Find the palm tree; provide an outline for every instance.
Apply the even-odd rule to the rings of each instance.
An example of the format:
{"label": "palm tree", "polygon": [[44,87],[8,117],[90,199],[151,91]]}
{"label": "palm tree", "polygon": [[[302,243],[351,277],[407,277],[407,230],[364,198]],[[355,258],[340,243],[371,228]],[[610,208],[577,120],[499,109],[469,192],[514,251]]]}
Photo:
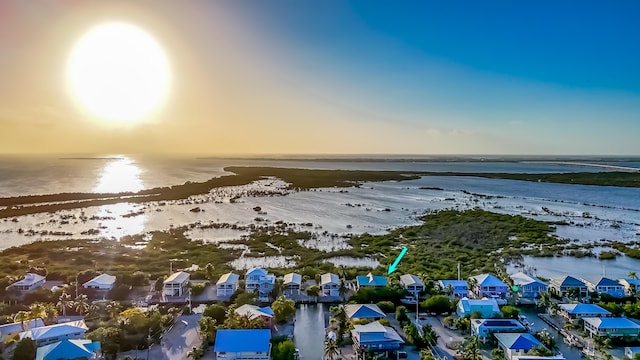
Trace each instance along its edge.
{"label": "palm tree", "polygon": [[194,346],[192,349],[187,355],[188,358],[196,360],[200,360],[203,357],[204,353],[203,349]]}
{"label": "palm tree", "polygon": [[215,339],[215,334],[217,330],[217,324],[216,320],[212,318],[207,316],[203,316],[199,321],[199,325],[202,335],[203,333],[207,342],[212,343]]}
{"label": "palm tree", "polygon": [[46,316],[46,309],[43,303],[34,303],[29,306],[29,318],[32,319],[45,318]]}
{"label": "palm tree", "polygon": [[475,278],[471,277],[468,281],[469,289],[475,296],[479,296],[479,291],[477,291],[478,282],[477,281]]}
{"label": "palm tree", "polygon": [[345,282],[344,277],[341,281],[340,279],[339,290],[339,295],[343,300],[348,290],[345,284]]}
{"label": "palm tree", "polygon": [[91,319],[96,319],[100,317],[99,310],[100,309],[99,306],[92,304],[87,308],[86,318]]}
{"label": "palm tree", "polygon": [[339,349],[336,341],[335,341],[331,339],[327,339],[324,343],[324,356],[330,360],[332,360],[336,359],[339,355]]}
{"label": "palm tree", "polygon": [[482,356],[480,352],[480,347],[479,340],[478,336],[474,336],[469,338],[465,346],[463,351],[463,355],[465,360],[482,360]]}
{"label": "palm tree", "polygon": [[73,305],[73,301],[71,295],[70,295],[65,292],[63,292],[60,297],[58,302],[57,305],[62,310],[63,316],[66,316],[66,310],[67,308],[71,308]]}
{"label": "palm tree", "polygon": [[115,319],[120,313],[122,309],[122,307],[119,302],[115,301],[111,301],[105,306],[105,310],[108,315],[110,319]]}
{"label": "palm tree", "polygon": [[638,279],[638,276],[637,276],[635,271],[630,271],[628,274],[628,278],[633,279]]}
{"label": "palm tree", "polygon": [[209,281],[213,280],[214,265],[211,263],[207,263],[205,267],[205,272],[207,277]]}
{"label": "palm tree", "polygon": [[88,298],[85,294],[80,294],[75,300],[73,303],[73,306],[75,310],[78,314],[82,315],[86,314],[89,310],[90,306]]}
{"label": "palm tree", "polygon": [[58,315],[58,310],[54,304],[50,303],[45,303],[44,305],[43,303],[44,309],[44,319],[47,324],[52,324],[54,317],[55,319]]}
{"label": "palm tree", "polygon": [[429,345],[433,346],[437,344],[438,337],[439,337],[435,330],[433,329],[431,325],[427,324],[422,327],[423,338],[425,342]]}
{"label": "palm tree", "polygon": [[27,322],[31,320],[30,313],[26,311],[20,311],[14,315],[13,320],[13,321],[17,323],[18,321],[21,325],[21,328],[24,333],[25,329],[25,322]]}

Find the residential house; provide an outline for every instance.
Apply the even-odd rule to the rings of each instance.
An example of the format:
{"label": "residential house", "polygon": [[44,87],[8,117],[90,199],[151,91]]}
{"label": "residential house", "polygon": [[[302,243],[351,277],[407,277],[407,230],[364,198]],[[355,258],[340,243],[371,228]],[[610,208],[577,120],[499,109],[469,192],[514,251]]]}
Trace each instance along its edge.
{"label": "residential house", "polygon": [[518,272],[510,276],[515,286],[517,286],[517,292],[519,297],[524,298],[533,298],[531,299],[539,298],[541,294],[547,292],[548,285],[544,282],[535,277],[522,272]]}
{"label": "residential house", "polygon": [[97,276],[90,280],[86,282],[81,286],[86,289],[93,289],[99,291],[106,292],[112,290],[116,281],[116,277],[105,273]]}
{"label": "residential house", "polygon": [[640,335],[640,325],[626,318],[608,318],[587,317],[583,318],[584,324],[584,330],[590,333],[591,337],[594,335],[604,337],[621,337],[623,336],[636,337]]}
{"label": "residential house", "polygon": [[508,295],[509,286],[501,280],[493,275],[489,274],[482,274],[469,278],[474,280],[475,284],[475,288],[471,289],[477,298],[487,297],[490,298],[498,298],[505,299]]}
{"label": "residential house", "polygon": [[176,296],[185,296],[187,292],[189,285],[190,278],[190,274],[185,272],[180,271],[172,274],[164,281],[163,290],[164,295],[169,297]]}
{"label": "residential house", "polygon": [[275,322],[274,317],[274,311],[269,307],[260,307],[253,305],[249,304],[245,304],[234,310],[237,314],[246,316],[250,319],[260,318],[264,321],[265,325],[270,328],[274,326]]}
{"label": "residential house", "polygon": [[446,292],[451,291],[451,295],[461,298],[469,297],[469,287],[467,281],[463,280],[438,280],[438,284],[441,289]]}
{"label": "residential house", "polygon": [[295,294],[300,294],[301,287],[302,283],[302,275],[295,273],[291,273],[284,275],[283,284],[285,293],[290,294],[297,293]]}
{"label": "residential house", "polygon": [[629,296],[632,296],[639,293],[640,287],[640,279],[636,279],[627,278],[619,280],[619,282],[624,286],[625,290],[625,294]]}
{"label": "residential house", "polygon": [[270,360],[271,348],[270,340],[272,332],[268,329],[221,329],[217,331],[214,348],[217,360]]}
{"label": "residential house", "polygon": [[570,320],[574,320],[589,317],[611,317],[612,313],[601,307],[597,305],[593,304],[583,304],[581,303],[575,304],[559,304],[559,314]]}
{"label": "residential house", "polygon": [[563,360],[564,358],[561,354],[545,357],[538,356],[531,354],[531,350],[538,347],[544,347],[531,333],[496,333],[494,335],[498,342],[499,347],[504,351],[505,359],[510,360],[548,359],[551,360]]}
{"label": "residential house", "polygon": [[404,274],[400,276],[400,282],[404,289],[410,293],[412,297],[418,297],[420,293],[424,292],[425,286],[422,280],[418,276],[410,274]]}
{"label": "residential house", "polygon": [[625,286],[618,282],[609,278],[603,277],[595,283],[584,281],[587,285],[588,289],[599,294],[606,294],[615,297],[620,298],[625,296]]}
{"label": "residential house", "polygon": [[375,276],[370,273],[365,276],[356,276],[356,289],[358,290],[363,287],[387,287],[387,280],[386,276]]}
{"label": "residential house", "polygon": [[496,299],[489,299],[485,298],[481,299],[473,299],[463,298],[459,300],[456,311],[459,317],[463,317],[470,316],[475,312],[480,313],[482,318],[491,318],[495,316],[500,313],[500,310]]}
{"label": "residential house", "polygon": [[348,319],[352,320],[359,319],[369,319],[378,320],[386,317],[385,313],[375,304],[347,304],[343,305]]}
{"label": "residential house", "polygon": [[216,283],[216,291],[217,297],[229,297],[236,292],[238,287],[239,275],[231,272],[224,274],[220,277]]}
{"label": "residential house", "polygon": [[330,273],[326,273],[321,276],[321,280],[320,285],[321,293],[325,296],[336,296],[334,297],[340,296],[340,281],[339,277],[335,274]]}
{"label": "residential house", "polygon": [[34,328],[41,327],[45,326],[45,325],[42,319],[38,318],[39,319],[35,319],[23,322],[18,322],[0,325],[0,342],[4,343],[15,335],[20,333]]}
{"label": "residential house", "polygon": [[266,270],[259,268],[253,268],[248,270],[245,276],[245,288],[247,292],[252,292],[257,291],[259,296],[259,301],[265,302],[269,300],[269,296],[273,289],[275,284],[275,275],[269,274]]}
{"label": "residential house", "polygon": [[626,358],[630,359],[634,359],[634,357],[638,354],[640,354],[640,347],[625,347],[625,351],[624,354]]}
{"label": "residential house", "polygon": [[515,333],[526,332],[526,328],[517,320],[513,319],[471,319],[471,327],[472,335],[478,335],[483,342],[495,333]]}
{"label": "residential house", "polygon": [[574,288],[580,289],[579,290],[580,297],[586,297],[588,294],[588,289],[586,285],[583,281],[577,279],[571,276],[565,276],[561,277],[550,279],[549,285],[549,289],[553,289],[556,294],[560,296],[566,296],[569,289]]}
{"label": "residential house", "polygon": [[45,284],[46,280],[46,277],[35,273],[27,273],[24,278],[6,287],[6,290],[14,289],[20,291],[30,291],[35,289]]}
{"label": "residential house", "polygon": [[64,340],[68,340],[83,339],[88,328],[83,320],[76,321],[58,324],[34,328],[26,331],[19,334],[20,339],[29,338],[35,341],[37,347],[43,346]]}
{"label": "residential house", "polygon": [[87,339],[78,339],[76,340],[64,340],[37,348],[36,359],[34,360],[65,360],[88,359],[96,359],[101,350],[101,346],[100,342],[93,342]]}
{"label": "residential house", "polygon": [[376,321],[365,325],[355,325],[351,332],[353,343],[353,347],[357,355],[371,351],[386,351],[398,349],[405,343],[399,335],[393,328],[382,325],[379,321]]}

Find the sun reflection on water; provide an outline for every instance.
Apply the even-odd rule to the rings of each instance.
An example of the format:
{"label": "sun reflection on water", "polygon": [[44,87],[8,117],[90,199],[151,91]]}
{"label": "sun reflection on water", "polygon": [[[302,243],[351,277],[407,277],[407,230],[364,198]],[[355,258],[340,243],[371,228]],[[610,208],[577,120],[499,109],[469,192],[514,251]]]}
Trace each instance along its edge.
{"label": "sun reflection on water", "polygon": [[[114,238],[118,239],[123,236],[138,234],[143,232],[147,221],[147,215],[143,213],[144,205],[140,204],[124,203],[100,206],[96,215],[105,219],[100,221],[100,232],[102,236],[109,238]],[[99,193],[136,192],[144,189],[144,184],[140,176],[142,171],[133,160],[127,157],[119,157],[118,159],[110,160],[104,167],[92,191]]]}

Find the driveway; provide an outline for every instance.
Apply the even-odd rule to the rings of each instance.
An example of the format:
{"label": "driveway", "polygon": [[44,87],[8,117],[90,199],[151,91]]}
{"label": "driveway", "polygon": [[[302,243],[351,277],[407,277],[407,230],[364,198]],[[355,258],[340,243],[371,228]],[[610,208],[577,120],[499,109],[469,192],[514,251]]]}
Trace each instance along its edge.
{"label": "driveway", "polygon": [[[195,346],[200,346],[201,340],[199,333],[199,326],[198,322],[203,314],[197,314],[193,315],[186,315],[178,317],[174,326],[166,333],[162,337],[160,345],[154,344],[148,351],[141,351],[137,352],[138,358],[158,360],[162,359],[175,360],[187,359],[187,354]],[[118,359],[123,359],[127,356],[135,356],[135,351],[118,354]]]}
{"label": "driveway", "polygon": [[[438,335],[438,339],[437,346],[434,346],[432,350],[436,356],[450,360],[452,360],[457,350],[452,350],[446,347],[446,343],[459,343],[464,341],[464,337],[457,332],[444,327],[440,320],[436,317],[430,316],[425,320],[419,320],[418,324],[420,329],[424,325],[429,324]],[[416,320],[412,319],[415,325]]]}

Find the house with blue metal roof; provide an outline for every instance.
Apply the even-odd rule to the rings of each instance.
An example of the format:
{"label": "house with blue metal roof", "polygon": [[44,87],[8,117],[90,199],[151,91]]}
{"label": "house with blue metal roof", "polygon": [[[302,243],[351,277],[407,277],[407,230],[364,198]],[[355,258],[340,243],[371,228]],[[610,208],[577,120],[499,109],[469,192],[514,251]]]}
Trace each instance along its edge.
{"label": "house with blue metal roof", "polygon": [[626,278],[624,279],[620,279],[619,282],[624,286],[626,295],[632,296],[640,292],[640,279],[636,279]]}
{"label": "house with blue metal roof", "polygon": [[386,316],[384,312],[375,304],[347,304],[343,306],[348,319],[352,320],[359,319],[371,319],[376,320],[384,318]]}
{"label": "house with blue metal roof", "polygon": [[92,342],[91,340],[83,339],[79,339],[77,340],[64,340],[37,348],[36,360],[62,360],[85,359],[94,359],[101,349],[101,342]]}
{"label": "house with blue metal roof", "polygon": [[65,340],[70,340],[83,339],[88,328],[83,320],[69,322],[34,328],[19,334],[20,339],[29,338],[35,341],[37,346],[42,346]]}
{"label": "house with blue metal roof", "polygon": [[634,357],[638,354],[640,354],[640,347],[625,347],[625,357],[629,358],[630,359],[634,359]]}
{"label": "house with blue metal roof", "polygon": [[438,280],[438,285],[442,291],[444,291],[448,293],[451,292],[451,295],[461,298],[468,297],[469,295],[469,287],[467,281],[463,280]]}
{"label": "house with blue metal roof", "polygon": [[524,298],[528,298],[532,299],[539,298],[541,294],[547,292],[548,285],[544,282],[537,278],[523,272],[519,272],[509,276],[517,288],[517,293],[519,297]]}
{"label": "house with blue metal roof", "polygon": [[571,303],[573,304],[559,304],[559,314],[570,320],[579,319],[589,317],[611,317],[612,313],[605,309],[595,304]]}
{"label": "house with blue metal roof", "polygon": [[562,277],[554,278],[550,280],[549,285],[549,289],[554,291],[557,295],[562,296],[566,296],[568,290],[572,288],[578,288],[581,297],[586,297],[588,294],[588,288],[586,284],[582,281],[575,278],[571,276],[564,276]]}
{"label": "house with blue metal roof", "polygon": [[359,355],[366,352],[373,351],[379,352],[399,349],[404,342],[397,332],[392,327],[383,326],[380,322],[376,321],[365,325],[355,325],[353,330],[351,332],[353,343],[353,347]]}
{"label": "house with blue metal roof", "polygon": [[236,313],[242,316],[246,316],[250,319],[254,319],[259,318],[263,320],[266,327],[271,327],[275,325],[274,312],[271,307],[260,307],[250,304],[245,304],[235,309]]}
{"label": "house with blue metal roof", "polygon": [[424,291],[424,284],[422,280],[418,276],[411,274],[404,274],[400,276],[400,282],[404,289],[410,293],[412,297],[417,297],[420,293]]}
{"label": "house with blue metal roof", "polygon": [[503,349],[505,355],[505,359],[509,360],[544,359],[563,360],[564,356],[561,354],[545,357],[538,356],[530,352],[535,348],[544,347],[534,336],[529,333],[496,333],[494,335],[498,342],[499,347]]}
{"label": "house with blue metal roof", "polygon": [[604,337],[621,337],[623,336],[636,337],[640,335],[640,325],[632,320],[625,318],[605,318],[590,317],[586,318],[583,318],[584,324],[584,330],[588,332],[593,336],[594,335]]}
{"label": "house with blue metal roof", "polygon": [[596,283],[592,283],[587,281],[584,282],[587,284],[589,290],[595,292],[599,294],[606,294],[611,296],[620,298],[625,296],[625,287],[620,283],[616,281],[606,277],[601,277]]}
{"label": "house with blue metal roof", "polygon": [[365,276],[356,276],[356,289],[358,290],[363,287],[387,287],[387,280],[386,276],[375,276],[370,273]]}
{"label": "house with blue metal roof", "polygon": [[494,299],[472,299],[464,298],[459,301],[457,306],[456,313],[461,317],[471,316],[475,312],[480,313],[482,318],[491,318],[500,313],[500,310],[497,301]]}
{"label": "house with blue metal roof", "polygon": [[501,280],[495,276],[490,274],[481,274],[470,278],[471,282],[475,283],[475,287],[471,289],[475,296],[479,298],[486,297],[495,297],[505,299],[508,295],[508,290],[509,286]]}
{"label": "house with blue metal roof", "polygon": [[271,335],[271,331],[267,329],[221,329],[217,331],[214,348],[217,360],[270,360],[271,345],[270,342]]}
{"label": "house with blue metal roof", "polygon": [[526,328],[518,320],[512,319],[471,319],[471,329],[472,335],[478,335],[483,342],[495,333],[515,333],[526,332]]}

